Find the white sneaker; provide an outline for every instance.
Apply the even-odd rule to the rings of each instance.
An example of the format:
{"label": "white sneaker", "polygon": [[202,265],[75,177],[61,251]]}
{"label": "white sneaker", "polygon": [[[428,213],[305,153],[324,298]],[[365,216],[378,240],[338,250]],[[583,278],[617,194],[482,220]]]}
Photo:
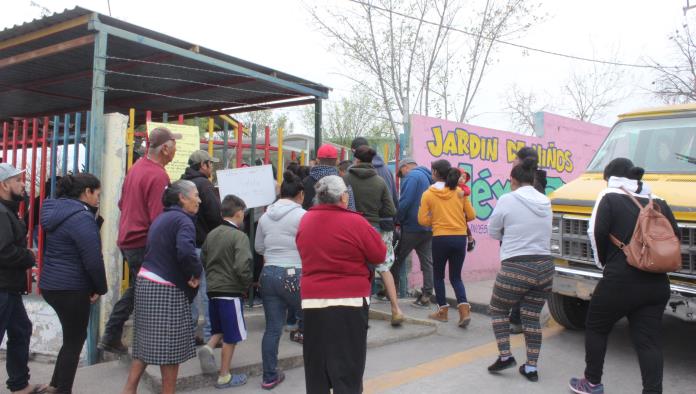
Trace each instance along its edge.
{"label": "white sneaker", "polygon": [[203,345],[205,346],[200,347],[197,353],[203,374],[210,375],[217,373],[218,371],[213,350],[207,345]]}

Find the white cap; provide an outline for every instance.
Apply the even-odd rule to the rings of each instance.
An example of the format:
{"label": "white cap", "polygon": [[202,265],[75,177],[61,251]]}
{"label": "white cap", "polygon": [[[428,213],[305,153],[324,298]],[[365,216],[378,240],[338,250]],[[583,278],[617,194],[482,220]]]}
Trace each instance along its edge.
{"label": "white cap", "polygon": [[0,182],[1,182],[25,172],[25,170],[20,170],[8,163],[0,163]]}

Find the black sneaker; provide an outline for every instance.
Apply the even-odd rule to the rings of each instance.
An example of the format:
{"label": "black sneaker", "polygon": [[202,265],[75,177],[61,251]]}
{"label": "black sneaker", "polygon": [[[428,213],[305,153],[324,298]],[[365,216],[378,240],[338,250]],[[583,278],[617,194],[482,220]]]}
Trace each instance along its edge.
{"label": "black sneaker", "polygon": [[520,366],[519,370],[520,374],[527,378],[529,381],[534,382],[538,382],[538,373],[536,370],[531,372],[526,372],[525,364],[524,364]]}
{"label": "black sneaker", "polygon": [[421,294],[412,304],[412,306],[420,308],[430,308],[431,304],[429,297],[422,295]]}
{"label": "black sneaker", "polygon": [[499,356],[494,363],[488,367],[488,371],[493,373],[502,371],[506,369],[508,369],[516,365],[516,361],[514,357],[510,356],[507,360],[504,361],[503,362]]}
{"label": "black sneaker", "polygon": [[122,355],[128,354],[128,347],[124,345],[121,341],[107,342],[101,341],[98,345],[98,349],[104,351]]}

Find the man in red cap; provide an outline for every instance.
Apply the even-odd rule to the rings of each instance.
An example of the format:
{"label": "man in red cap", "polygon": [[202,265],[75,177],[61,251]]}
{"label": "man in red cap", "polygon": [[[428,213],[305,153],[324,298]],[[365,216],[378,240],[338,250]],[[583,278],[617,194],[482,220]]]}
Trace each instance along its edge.
{"label": "man in red cap", "polygon": [[163,210],[162,195],[170,183],[170,179],[164,167],[173,160],[176,153],[176,140],[181,139],[183,135],[174,133],[166,128],[156,128],[149,133],[149,145],[147,157],[136,162],[126,176],[123,184],[119,207],[121,211],[117,244],[129,265],[129,277],[130,287],[116,304],[106,325],[103,337],[99,345],[101,350],[122,354],[127,353],[127,348],[122,342],[123,326],[133,311],[134,305],[134,286],[136,278],[144,259],[147,234],[151,224],[154,220]]}
{"label": "man in red cap", "polygon": [[[303,203],[303,207],[306,211],[313,206],[315,194],[314,185],[321,179],[326,176],[333,175],[339,176],[339,172],[337,168],[338,154],[337,150],[332,144],[324,144],[317,150],[317,165],[311,168],[309,175],[305,178],[303,182],[305,197]],[[355,202],[352,190],[349,186],[348,190],[349,198],[348,209],[355,210]]]}

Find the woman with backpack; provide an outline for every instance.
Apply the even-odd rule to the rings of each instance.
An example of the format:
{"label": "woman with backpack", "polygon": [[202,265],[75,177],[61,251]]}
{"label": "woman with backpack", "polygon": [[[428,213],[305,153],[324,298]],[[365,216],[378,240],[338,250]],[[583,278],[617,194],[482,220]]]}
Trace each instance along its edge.
{"label": "woman with backpack", "polygon": [[[662,393],[663,360],[660,330],[664,311],[670,296],[669,279],[665,273],[654,273],[639,269],[630,264],[625,253],[611,240],[613,236],[628,248],[638,221],[640,210],[635,202],[645,207],[651,199],[650,187],[641,181],[644,171],[625,158],[618,158],[611,161],[604,170],[604,180],[608,182],[608,187],[598,196],[590,221],[588,232],[593,249],[595,262],[603,271],[603,277],[596,286],[590,303],[586,323],[585,356],[586,364],[584,378],[571,378],[570,387],[575,393],[588,394],[605,393],[601,382],[608,337],[615,323],[623,317],[628,317],[631,339],[638,354],[644,393]],[[670,208],[664,200],[653,199],[654,206],[670,223],[676,237],[680,233]]]}

